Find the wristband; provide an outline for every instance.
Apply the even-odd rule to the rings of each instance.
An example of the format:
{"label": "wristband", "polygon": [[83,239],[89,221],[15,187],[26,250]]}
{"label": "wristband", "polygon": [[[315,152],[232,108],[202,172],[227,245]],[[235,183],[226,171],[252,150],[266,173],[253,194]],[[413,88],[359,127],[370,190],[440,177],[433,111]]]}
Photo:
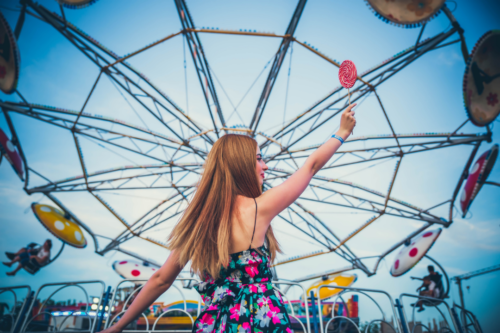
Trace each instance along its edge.
{"label": "wristband", "polygon": [[332,138],[338,139],[341,143],[342,144],[344,143],[344,139],[341,137],[335,134],[331,136],[333,137]]}

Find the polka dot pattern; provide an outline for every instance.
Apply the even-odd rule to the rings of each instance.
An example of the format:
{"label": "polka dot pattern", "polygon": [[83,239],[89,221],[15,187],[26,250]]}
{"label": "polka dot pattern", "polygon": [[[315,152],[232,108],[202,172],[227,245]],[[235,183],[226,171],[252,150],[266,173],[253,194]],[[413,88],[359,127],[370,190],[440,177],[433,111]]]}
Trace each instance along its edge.
{"label": "polka dot pattern", "polygon": [[123,279],[129,279],[148,280],[158,268],[150,266],[138,261],[134,260],[123,260],[121,261],[115,261],[112,266],[116,273],[120,275]]}
{"label": "polka dot pattern", "polygon": [[54,225],[57,230],[64,230],[65,226],[61,221],[56,221],[55,220]]}
{"label": "polka dot pattern", "polygon": [[404,274],[413,268],[430,249],[441,233],[442,229],[437,229],[432,231],[426,231],[415,237],[407,245],[403,245],[400,251],[396,256],[394,263],[391,267],[390,271],[391,275],[396,277]]}
{"label": "polka dot pattern", "polygon": [[34,214],[42,225],[50,232],[59,239],[68,245],[79,248],[83,248],[88,244],[81,229],[77,223],[65,217],[63,212],[56,208],[48,205],[32,203],[32,209]]}

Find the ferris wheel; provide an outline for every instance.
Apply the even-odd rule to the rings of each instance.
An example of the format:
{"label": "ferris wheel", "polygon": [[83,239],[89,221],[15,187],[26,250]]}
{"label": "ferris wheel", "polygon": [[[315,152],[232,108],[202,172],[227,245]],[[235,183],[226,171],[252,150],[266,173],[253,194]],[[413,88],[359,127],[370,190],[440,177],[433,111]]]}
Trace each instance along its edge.
{"label": "ferris wheel", "polygon": [[[274,116],[268,105],[279,75],[286,75],[286,57],[291,55],[293,47],[302,49],[333,68],[338,68],[341,63],[295,36],[306,5],[306,0],[299,0],[285,31],[281,34],[248,29],[231,30],[197,26],[184,0],[174,0],[181,29],[121,57],[66,19],[65,11],[84,8],[95,2],[88,0],[59,0],[60,12],[56,13],[31,0],[23,0],[18,21],[13,33],[2,16],[3,41],[0,71],[6,71],[0,82],[3,93],[18,95],[20,102],[0,101],[7,126],[0,133],[1,154],[13,167],[28,194],[41,193],[56,206],[33,204],[33,212],[45,227],[65,243],[77,247],[84,247],[87,243],[85,235],[92,238],[95,252],[102,255],[112,251],[120,251],[143,260],[142,255],[126,249],[126,243],[134,239],[166,248],[163,235],[170,230],[182,214],[201,174],[204,160],[214,142],[224,134],[233,133],[251,136],[257,140],[269,168],[264,190],[277,186],[287,179],[332,132],[332,128],[349,101],[361,103],[369,96],[380,106],[380,118],[389,129],[387,133],[351,137],[323,170],[316,175],[303,195],[274,220],[286,232],[292,230],[314,244],[319,250],[279,260],[277,266],[331,253],[338,255],[347,265],[306,276],[302,280],[358,269],[369,276],[377,273],[380,262],[389,254],[401,248],[391,272],[395,277],[404,274],[420,260],[438,238],[442,228],[452,225],[458,199],[464,216],[483,184],[499,185],[486,180],[499,152],[495,144],[474,163],[481,144],[492,142],[490,126],[500,111],[498,100],[500,90],[499,31],[486,33],[469,55],[461,27],[443,0],[420,6],[417,1],[366,1],[370,9],[386,23],[420,30],[417,40],[408,42],[412,45],[360,73],[349,97],[345,88],[339,86],[297,114],[286,114],[286,99],[282,123],[270,128]],[[378,89],[387,81],[429,52],[459,42],[467,65],[464,81],[464,99],[468,116],[458,128],[450,128],[445,132],[400,134],[391,121]],[[39,20],[59,33],[99,70],[79,110],[66,109],[62,106],[42,105],[24,98],[22,92],[16,89],[20,66],[16,40],[20,35],[27,13],[30,20]],[[238,112],[238,105],[225,109],[220,97],[227,93],[221,86],[202,45],[203,35],[213,35],[278,39],[280,45],[259,76],[264,79],[257,103],[251,107],[253,111],[243,115]],[[447,200],[424,207],[396,198],[393,193],[406,157],[457,146],[471,147],[461,177]],[[186,57],[192,61],[205,105],[204,109],[189,113],[182,105],[129,62],[137,56],[179,37],[183,40]],[[13,115],[27,117],[65,131],[75,150],[79,172],[64,179],[50,179],[30,164],[30,156],[25,155]],[[372,268],[350,243],[385,218],[419,222],[410,233],[401,234],[376,255]],[[117,113],[102,115],[94,112],[89,105],[104,80],[108,80],[135,114],[135,121],[124,121]],[[85,192],[113,218],[104,224],[92,224],[68,208],[72,193]],[[387,162],[390,171],[383,181],[387,190],[383,191],[359,183],[339,178],[337,171],[355,167],[358,174],[367,173],[370,167]],[[136,217],[132,217],[108,193],[127,196],[131,193],[160,190],[162,197]],[[339,227],[329,215],[319,213],[332,207],[344,212],[359,213],[362,219],[338,232]],[[430,20],[440,14],[450,21],[450,27],[428,38],[421,38]],[[125,165],[98,168],[110,164],[91,156],[96,147],[106,152],[107,158],[128,161]],[[481,127],[474,133],[458,132],[469,122]],[[259,89],[254,83],[249,82],[251,89]],[[412,255],[414,249],[418,249],[419,255]]]}

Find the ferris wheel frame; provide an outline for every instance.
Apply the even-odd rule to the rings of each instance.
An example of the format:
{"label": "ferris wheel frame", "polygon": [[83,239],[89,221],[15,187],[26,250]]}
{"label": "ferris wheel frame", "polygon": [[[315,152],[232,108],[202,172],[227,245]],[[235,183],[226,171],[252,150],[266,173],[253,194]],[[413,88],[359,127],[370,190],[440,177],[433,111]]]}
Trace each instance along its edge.
{"label": "ferris wheel frame", "polygon": [[[305,42],[300,42],[294,35],[307,0],[299,0],[285,33],[281,35],[267,32],[222,30],[215,28],[197,28],[194,23],[184,0],[174,0],[182,29],[125,56],[121,57],[66,20],[62,5],[61,16],[30,0],[22,0],[22,12],[16,28],[16,37],[20,34],[26,13],[53,27],[98,67],[100,71],[80,110],[75,111],[30,103],[16,90],[23,102],[17,103],[0,101],[0,106],[24,163],[26,176],[24,188],[28,194],[42,193],[65,211],[70,211],[52,194],[58,192],[87,191],[124,225],[125,230],[113,239],[103,248],[99,247],[96,234],[73,214],[69,213],[94,239],[95,252],[102,255],[112,250],[127,252],[119,246],[136,236],[154,244],[167,248],[163,242],[141,236],[145,232],[178,215],[183,211],[164,218],[163,214],[169,209],[180,206],[195,189],[196,184],[179,185],[177,180],[188,173],[201,174],[203,163],[186,163],[178,162],[184,154],[195,154],[201,161],[206,158],[210,146],[224,133],[242,133],[263,139],[260,145],[266,162],[288,161],[297,166],[297,160],[308,156],[307,152],[320,145],[296,148],[302,140],[342,112],[348,105],[348,95],[340,85],[299,115],[270,135],[259,130],[259,125],[285,57],[292,43],[296,43],[333,66],[340,67],[339,63]],[[421,41],[424,24],[414,45],[360,74],[355,85],[350,92],[353,103],[370,94],[375,96],[390,129],[390,135],[351,137],[346,144],[362,141],[393,140],[394,144],[377,146],[364,149],[343,149],[338,151],[336,159],[326,169],[387,159],[397,159],[387,193],[381,193],[353,183],[319,176],[314,177],[309,188],[329,192],[346,200],[344,205],[323,200],[302,197],[287,209],[287,213],[293,213],[307,228],[297,223],[283,212],[277,216],[320,245],[324,250],[283,260],[274,265],[280,265],[334,252],[351,265],[321,273],[327,275],[359,268],[369,276],[376,273],[381,260],[408,240],[435,224],[447,227],[453,222],[454,202],[482,141],[491,142],[492,133],[488,125],[484,134],[465,134],[457,132],[470,120],[465,121],[454,132],[440,133],[396,134],[376,88],[428,52],[460,42],[466,50],[462,29],[446,5],[442,10],[451,22],[451,28]],[[228,126],[218,98],[210,67],[198,34],[219,34],[278,38],[282,40],[274,58],[250,123],[242,126]],[[129,64],[126,60],[177,36],[183,36],[186,40],[205,100],[213,128],[206,128],[193,119],[165,93],[156,86],[143,74]],[[410,154],[451,147],[465,144],[473,148],[450,199],[425,209],[420,208],[390,196],[403,157]],[[10,113],[22,115],[71,131],[83,175],[53,182],[30,167],[17,135]],[[91,114],[85,109],[98,83],[104,75],[108,77],[165,127],[165,134],[118,120]],[[383,215],[422,221],[423,225],[380,254],[374,267],[370,270],[347,245],[348,241]],[[169,188],[177,191],[135,222],[128,223],[99,195],[99,191],[118,190],[149,189]],[[88,173],[80,142],[83,137],[156,160],[159,165],[138,165]],[[345,238],[340,238],[317,216],[299,201],[319,202],[374,213],[372,217]],[[125,183],[152,177],[162,179],[169,175],[171,186],[155,186],[156,181],[140,187],[126,187]],[[270,167],[264,188],[272,188],[271,180],[287,178],[293,171]],[[377,197],[379,201],[354,195],[323,186],[328,183],[346,186]],[[174,150],[173,156],[162,158],[141,150],[135,142],[146,143],[159,150]],[[46,179],[47,184],[29,188],[29,172]],[[448,220],[433,214],[430,210],[449,204]],[[117,176],[114,172],[133,169],[150,172],[125,177]],[[111,132],[103,126],[92,125],[89,121],[118,124],[120,128]],[[346,155],[358,160],[342,163],[336,162]],[[135,145],[122,144],[126,139]],[[459,39],[447,40],[457,34]],[[137,135],[127,133],[131,128]],[[288,143],[282,143],[286,136]]]}

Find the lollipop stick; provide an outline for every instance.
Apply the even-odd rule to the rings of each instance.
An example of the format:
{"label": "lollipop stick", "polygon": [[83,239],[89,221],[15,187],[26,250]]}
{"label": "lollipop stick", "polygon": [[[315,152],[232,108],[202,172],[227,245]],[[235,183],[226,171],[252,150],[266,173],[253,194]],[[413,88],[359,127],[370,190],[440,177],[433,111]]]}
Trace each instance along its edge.
{"label": "lollipop stick", "polygon": [[[350,96],[350,90],[348,87],[348,93],[349,107],[351,105]],[[353,134],[353,131],[350,133]]]}

